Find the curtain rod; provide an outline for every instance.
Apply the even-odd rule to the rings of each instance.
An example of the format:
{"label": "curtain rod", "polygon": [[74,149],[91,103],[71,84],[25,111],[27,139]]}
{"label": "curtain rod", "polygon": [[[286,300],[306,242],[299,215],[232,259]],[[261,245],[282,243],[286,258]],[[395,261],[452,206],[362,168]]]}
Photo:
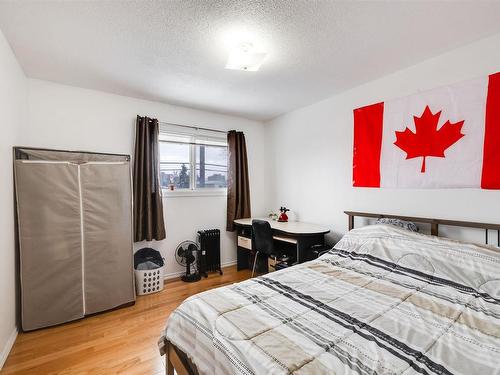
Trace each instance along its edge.
{"label": "curtain rod", "polygon": [[172,125],[181,127],[194,129],[197,130],[202,130],[221,133],[227,134],[227,131],[218,130],[207,128],[195,126],[185,125],[168,122],[159,121],[160,124],[168,125]]}

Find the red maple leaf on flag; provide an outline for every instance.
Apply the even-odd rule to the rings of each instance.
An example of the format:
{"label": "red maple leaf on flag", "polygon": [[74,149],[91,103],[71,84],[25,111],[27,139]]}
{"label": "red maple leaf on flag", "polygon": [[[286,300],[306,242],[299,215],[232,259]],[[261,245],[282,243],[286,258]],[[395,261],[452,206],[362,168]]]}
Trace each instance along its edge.
{"label": "red maple leaf on flag", "polygon": [[395,145],[407,153],[406,159],[418,157],[423,157],[421,173],[425,173],[425,165],[426,157],[445,157],[444,151],[464,136],[461,132],[464,120],[452,124],[448,119],[438,130],[437,128],[441,111],[433,114],[428,105],[420,117],[414,116],[415,129],[415,133],[406,127],[404,131],[396,131],[396,140]]}

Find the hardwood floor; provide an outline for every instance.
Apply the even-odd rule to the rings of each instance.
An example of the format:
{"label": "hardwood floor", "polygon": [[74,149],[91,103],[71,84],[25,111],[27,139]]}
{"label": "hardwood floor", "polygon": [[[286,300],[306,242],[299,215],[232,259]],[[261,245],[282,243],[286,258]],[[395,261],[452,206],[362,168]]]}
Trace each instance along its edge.
{"label": "hardwood floor", "polygon": [[25,375],[76,374],[108,375],[113,374],[148,375],[165,374],[164,357],[160,357],[157,346],[157,342],[165,325],[166,320],[170,313],[174,309],[187,297],[202,291],[244,280],[251,276],[251,271],[236,271],[236,266],[224,268],[224,275],[212,274],[206,279],[190,284],[178,280],[167,282],[163,291],[152,295],[138,297],[134,306],[96,315],[76,322],[28,333],[20,333],[0,375],[21,374]]}

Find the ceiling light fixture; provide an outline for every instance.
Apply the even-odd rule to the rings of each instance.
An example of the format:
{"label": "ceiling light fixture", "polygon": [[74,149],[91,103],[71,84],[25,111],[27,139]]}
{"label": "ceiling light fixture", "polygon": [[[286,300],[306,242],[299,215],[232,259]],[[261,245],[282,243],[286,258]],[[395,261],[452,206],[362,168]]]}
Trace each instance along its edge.
{"label": "ceiling light fixture", "polygon": [[241,44],[231,51],[227,63],[225,67],[227,69],[249,71],[258,71],[263,62],[267,55],[265,52],[257,51],[254,47],[252,43],[244,43]]}

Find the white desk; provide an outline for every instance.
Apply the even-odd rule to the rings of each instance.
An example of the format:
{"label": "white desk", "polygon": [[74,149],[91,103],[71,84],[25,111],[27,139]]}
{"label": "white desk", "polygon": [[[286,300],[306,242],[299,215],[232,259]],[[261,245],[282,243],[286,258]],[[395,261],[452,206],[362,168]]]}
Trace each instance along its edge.
{"label": "white desk", "polygon": [[273,237],[275,240],[294,244],[296,247],[297,260],[299,263],[304,261],[308,258],[305,253],[312,245],[324,244],[324,235],[330,231],[329,228],[320,225],[302,222],[281,222],[275,221],[265,218],[246,218],[244,219],[238,219],[234,221],[236,227],[238,232],[238,270],[246,268],[249,266],[245,252],[252,249],[251,244],[251,228],[253,219],[265,220],[269,222],[273,231]]}
{"label": "white desk", "polygon": [[269,222],[273,230],[286,234],[294,236],[309,235],[325,234],[331,231],[328,228],[320,225],[302,222],[280,222],[272,220],[265,218],[246,218],[244,219],[240,219],[234,220],[235,225],[246,226],[251,226],[253,219],[265,220]]}

